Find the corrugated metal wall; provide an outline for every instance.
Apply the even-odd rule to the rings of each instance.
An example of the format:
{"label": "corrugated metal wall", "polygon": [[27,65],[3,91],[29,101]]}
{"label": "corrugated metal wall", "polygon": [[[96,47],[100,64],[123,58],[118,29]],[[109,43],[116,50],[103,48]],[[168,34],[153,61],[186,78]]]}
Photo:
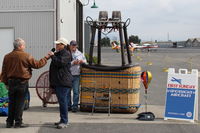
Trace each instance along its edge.
{"label": "corrugated metal wall", "polygon": [[40,10],[53,9],[54,7],[54,0],[0,0],[0,10],[19,10],[17,11],[22,10]]}
{"label": "corrugated metal wall", "polygon": [[[40,59],[40,58],[45,56],[48,51],[53,47],[53,42],[55,39],[55,9],[56,5],[54,0],[0,0],[0,27],[13,27],[15,32],[15,38],[19,37],[23,38],[26,42],[27,43],[27,47],[26,52],[30,53],[36,59]],[[43,68],[38,70],[34,70],[32,79],[30,81],[30,86],[35,86],[36,81],[39,75],[43,72],[49,69],[49,63]]]}

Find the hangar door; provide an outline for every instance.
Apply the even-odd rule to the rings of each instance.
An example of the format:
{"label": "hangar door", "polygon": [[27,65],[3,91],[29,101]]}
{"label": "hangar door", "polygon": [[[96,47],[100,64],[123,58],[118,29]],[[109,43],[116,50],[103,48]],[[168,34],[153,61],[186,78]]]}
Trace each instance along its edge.
{"label": "hangar door", "polygon": [[3,59],[5,55],[13,50],[14,33],[14,29],[10,28],[0,28],[0,73],[2,69],[2,67]]}

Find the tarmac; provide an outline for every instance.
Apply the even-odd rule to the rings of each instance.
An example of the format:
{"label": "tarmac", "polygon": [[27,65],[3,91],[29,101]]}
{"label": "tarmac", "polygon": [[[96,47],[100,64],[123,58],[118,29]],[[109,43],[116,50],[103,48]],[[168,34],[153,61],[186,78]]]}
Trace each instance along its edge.
{"label": "tarmac", "polygon": [[[154,113],[156,117],[154,121],[140,121],[136,119],[138,114],[145,111],[143,104],[136,113],[132,114],[125,114],[111,113],[110,117],[107,113],[94,113],[93,116],[91,112],[76,112],[78,113],[69,112],[69,126],[65,129],[56,129],[54,125],[59,119],[59,115],[58,104],[48,104],[47,107],[42,107],[42,102],[37,95],[35,88],[30,88],[31,98],[30,108],[24,112],[23,117],[23,122],[29,125],[29,127],[16,129],[14,128],[5,128],[5,122],[7,117],[0,117],[0,133],[52,133],[56,132],[78,133],[128,133],[132,132],[143,133],[189,133],[187,132],[199,133],[200,129],[200,125],[199,121],[192,122],[179,120],[164,120],[164,115],[165,107],[163,103],[163,96],[162,99],[159,95],[155,95],[149,102],[151,104],[147,106],[147,110]],[[162,95],[165,95],[162,90]],[[143,100],[140,101],[144,104]]]}
{"label": "tarmac", "polygon": [[58,132],[79,133],[91,133],[95,132],[100,133],[106,133],[104,132],[112,133],[117,132],[121,133],[132,132],[137,129],[137,133],[142,133],[147,132],[151,133],[156,132],[175,133],[186,133],[191,130],[195,133],[200,132],[200,124],[197,122],[194,123],[186,121],[170,120],[164,120],[163,116],[164,110],[164,106],[154,105],[147,105],[147,109],[155,114],[156,118],[154,121],[140,121],[136,119],[138,113],[144,112],[144,108],[142,105],[136,114],[123,114],[111,113],[110,117],[107,113],[94,113],[93,116],[91,112],[76,112],[78,113],[69,112],[69,126],[65,129],[55,129],[54,123],[58,121],[59,117],[58,104],[48,104],[47,107],[42,107],[42,102],[37,95],[35,89],[31,87],[30,91],[31,95],[31,105],[28,110],[24,111],[23,118],[24,123],[29,125],[30,127],[17,129],[13,128],[5,128],[6,117],[0,117],[0,133],[51,133]]}
{"label": "tarmac", "polygon": [[[29,125],[30,127],[17,129],[13,128],[5,128],[6,117],[0,117],[0,133],[37,133],[46,132],[50,133],[57,132],[62,132],[66,131],[72,133],[78,132],[85,133],[91,133],[95,131],[100,133],[107,132],[112,133],[116,132],[127,132],[130,130],[136,129],[140,132],[147,131],[149,132],[149,130],[153,132],[158,130],[163,131],[159,128],[167,128],[168,126],[173,127],[178,131],[175,126],[179,127],[184,125],[193,129],[200,129],[200,126],[198,122],[193,123],[184,121],[172,120],[164,120],[163,116],[164,110],[164,106],[152,105],[147,105],[147,109],[155,114],[156,118],[154,121],[140,121],[136,119],[138,113],[144,112],[144,108],[142,105],[136,114],[123,114],[111,113],[110,117],[107,113],[94,113],[93,116],[91,112],[76,112],[78,113],[69,112],[69,127],[60,130],[55,128],[54,123],[58,121],[59,117],[58,104],[48,104],[47,107],[42,107],[42,102],[37,95],[35,89],[31,87],[30,91],[31,95],[31,105],[28,110],[24,111],[23,118],[24,123]],[[154,125],[155,129],[151,127]],[[168,133],[168,130],[164,131]],[[183,131],[185,132],[189,130]],[[123,129],[126,128],[126,130]],[[98,129],[98,131],[95,130]]]}

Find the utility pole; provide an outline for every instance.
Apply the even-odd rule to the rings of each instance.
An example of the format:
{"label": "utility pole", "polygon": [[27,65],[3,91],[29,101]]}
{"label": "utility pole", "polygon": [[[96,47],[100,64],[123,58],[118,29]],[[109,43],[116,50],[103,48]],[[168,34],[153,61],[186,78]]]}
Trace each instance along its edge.
{"label": "utility pole", "polygon": [[167,39],[169,42],[169,31],[167,34]]}

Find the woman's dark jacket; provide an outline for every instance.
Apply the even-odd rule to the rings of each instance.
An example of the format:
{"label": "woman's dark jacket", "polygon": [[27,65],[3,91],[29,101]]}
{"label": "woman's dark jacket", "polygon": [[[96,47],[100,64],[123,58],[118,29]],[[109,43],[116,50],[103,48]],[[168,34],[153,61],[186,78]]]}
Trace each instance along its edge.
{"label": "woman's dark jacket", "polygon": [[71,54],[67,49],[63,49],[63,50],[57,52],[52,56],[51,57],[52,60],[50,65],[49,76],[50,82],[50,86],[54,88],[55,87],[66,87],[71,88],[72,86],[72,76],[70,70],[72,57]]}

